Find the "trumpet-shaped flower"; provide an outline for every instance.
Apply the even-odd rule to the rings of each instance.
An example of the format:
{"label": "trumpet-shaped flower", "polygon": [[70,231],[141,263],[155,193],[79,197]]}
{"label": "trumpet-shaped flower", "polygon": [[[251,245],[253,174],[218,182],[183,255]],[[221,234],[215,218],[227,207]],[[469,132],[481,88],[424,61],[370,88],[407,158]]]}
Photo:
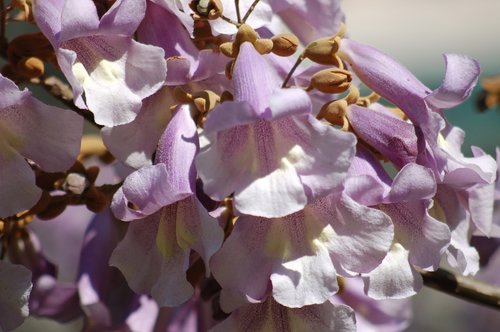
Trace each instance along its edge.
{"label": "trumpet-shaped flower", "polygon": [[142,104],[142,100],[157,91],[164,83],[166,76],[166,67],[163,50],[157,47],[136,42],[132,37],[143,17],[146,9],[146,0],[119,0],[99,19],[96,8],[92,0],[47,0],[49,1],[34,1],[34,12],[37,23],[56,51],[57,60],[62,71],[73,88],[74,102],[79,108],[86,108],[93,112],[96,123],[108,126],[113,126],[130,122],[137,116]]}
{"label": "trumpet-shaped flower", "polygon": [[311,115],[311,102],[305,91],[298,89],[280,89],[281,79],[263,55],[259,55],[250,43],[243,43],[235,65],[233,76],[234,101],[227,101],[215,108],[208,116],[204,127],[205,143],[196,160],[198,172],[204,184],[204,190],[212,199],[221,200],[234,193],[234,206],[240,213],[271,218],[284,216],[301,210],[310,201],[327,194],[340,185],[345,175],[354,152],[355,139],[353,135],[322,124]]}

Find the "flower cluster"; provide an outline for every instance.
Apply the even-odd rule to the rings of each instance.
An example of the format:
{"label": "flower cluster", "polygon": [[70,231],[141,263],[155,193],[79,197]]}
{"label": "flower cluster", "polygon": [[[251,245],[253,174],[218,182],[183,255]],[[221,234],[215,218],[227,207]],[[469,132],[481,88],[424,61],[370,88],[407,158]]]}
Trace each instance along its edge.
{"label": "flower cluster", "polygon": [[[462,54],[445,54],[445,76],[439,88],[430,90],[396,60],[378,50],[348,38],[339,1],[249,0],[115,0],[34,0],[29,4],[14,1],[28,20],[33,20],[42,33],[22,37],[34,46],[13,41],[8,47],[9,63],[0,78],[0,254],[0,329],[13,330],[29,314],[65,322],[84,316],[84,330],[189,331],[398,331],[406,328],[411,315],[407,299],[423,287],[422,271],[436,271],[444,255],[450,266],[467,276],[479,271],[479,253],[470,243],[471,235],[500,236],[498,220],[493,219],[497,162],[479,148],[473,147],[471,158],[461,154],[464,132],[447,121],[444,111],[460,104],[469,97],[481,71],[478,62]],[[16,84],[41,84],[77,111],[44,105],[25,90],[19,90]],[[63,92],[64,83],[49,80],[43,65],[50,63],[61,71],[71,88]],[[85,136],[80,150],[83,117],[99,128],[102,140]]]}

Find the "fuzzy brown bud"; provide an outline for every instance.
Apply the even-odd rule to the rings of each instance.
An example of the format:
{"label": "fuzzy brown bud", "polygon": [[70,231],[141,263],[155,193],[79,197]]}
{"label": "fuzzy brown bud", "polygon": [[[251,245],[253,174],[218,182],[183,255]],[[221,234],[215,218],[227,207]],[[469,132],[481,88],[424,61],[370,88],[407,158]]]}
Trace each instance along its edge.
{"label": "fuzzy brown bud", "polygon": [[320,111],[318,115],[318,119],[324,119],[332,124],[340,126],[344,126],[344,121],[346,121],[345,117],[347,112],[348,104],[343,98],[339,100],[331,101],[323,106]]}
{"label": "fuzzy brown bud", "polygon": [[331,68],[333,69],[328,69],[322,70],[313,75],[311,79],[311,86],[320,91],[326,93],[341,93],[346,91],[350,87],[352,79],[352,76],[350,72],[342,69]]}
{"label": "fuzzy brown bud", "polygon": [[28,78],[35,78],[39,77],[44,74],[44,70],[45,68],[44,64],[39,58],[35,57],[27,57],[29,58],[24,58],[17,64],[17,68],[20,74]]}
{"label": "fuzzy brown bud", "polygon": [[242,24],[239,28],[237,34],[236,32],[235,42],[238,46],[245,42],[249,42],[253,44],[254,44],[258,37],[256,32],[255,31],[250,25],[246,24]]}
{"label": "fuzzy brown bud", "polygon": [[341,40],[340,37],[329,37],[327,38],[322,38],[312,42],[308,45],[304,51],[304,56],[314,62],[325,65],[333,65],[337,66],[338,60],[335,56],[339,49]]}
{"label": "fuzzy brown bud", "polygon": [[220,52],[224,54],[225,56],[233,58],[236,57],[234,43],[230,42],[226,42],[222,44],[219,47]]}
{"label": "fuzzy brown bud", "polygon": [[258,52],[263,55],[265,54],[269,54],[272,51],[273,47],[273,41],[269,39],[259,39],[255,41],[254,46],[257,51]]}
{"label": "fuzzy brown bud", "polygon": [[277,35],[272,38],[273,43],[273,47],[272,52],[279,56],[284,56],[284,57],[293,55],[296,51],[300,43],[299,39],[295,35],[288,33],[284,33],[286,34],[281,34]]}
{"label": "fuzzy brown bud", "polygon": [[194,94],[193,94],[195,107],[197,108],[199,112],[204,113],[211,111],[220,101],[220,97],[214,92],[209,90],[203,90],[205,91],[198,92]]}
{"label": "fuzzy brown bud", "polygon": [[195,20],[203,19],[207,19],[212,20],[219,18],[223,13],[223,6],[221,0],[200,0],[196,1],[192,1],[189,5],[195,14],[192,15]]}

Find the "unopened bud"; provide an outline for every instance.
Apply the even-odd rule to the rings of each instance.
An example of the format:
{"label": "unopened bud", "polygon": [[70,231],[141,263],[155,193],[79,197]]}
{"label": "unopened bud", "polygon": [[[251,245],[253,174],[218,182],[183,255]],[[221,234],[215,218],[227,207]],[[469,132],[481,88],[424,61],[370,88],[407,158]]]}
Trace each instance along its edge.
{"label": "unopened bud", "polygon": [[20,74],[28,78],[35,78],[39,77],[44,74],[44,63],[39,59],[35,57],[29,57],[23,59],[17,64],[17,68]]}
{"label": "unopened bud", "polygon": [[246,24],[242,24],[239,28],[235,38],[236,45],[240,45],[245,42],[249,42],[253,44],[254,44],[258,37],[256,32],[255,31],[250,25]]}
{"label": "unopened bud", "polygon": [[230,42],[225,42],[219,46],[219,49],[225,56],[233,58],[236,57],[234,43]]}
{"label": "unopened bud", "polygon": [[350,72],[345,70],[332,68],[333,69],[328,69],[322,70],[313,75],[311,79],[311,86],[322,92],[327,93],[341,93],[346,91],[350,87],[352,79],[352,76]]}
{"label": "unopened bud", "polygon": [[341,40],[340,37],[329,37],[327,38],[322,38],[312,42],[308,45],[304,51],[304,56],[314,62],[325,65],[332,65],[337,66],[338,60],[335,56],[339,49]]}
{"label": "unopened bud", "polygon": [[214,92],[209,90],[205,90],[200,92],[193,94],[194,100],[194,104],[198,110],[199,112],[204,113],[211,111],[217,104],[220,100],[220,97]]}
{"label": "unopened bud", "polygon": [[174,91],[173,95],[176,100],[181,103],[188,103],[192,102],[193,98],[192,95],[184,91],[181,87],[177,86],[176,86],[174,90]]}
{"label": "unopened bud", "polygon": [[257,51],[258,52],[263,55],[265,54],[269,54],[272,51],[273,47],[273,41],[269,39],[259,39],[255,41],[254,46]]}
{"label": "unopened bud", "polygon": [[341,100],[336,100],[328,103],[323,106],[320,111],[318,115],[318,119],[324,119],[332,124],[344,127],[344,122],[347,121],[345,118],[347,112],[348,104],[344,99],[339,99]]}
{"label": "unopened bud", "polygon": [[272,38],[273,44],[272,52],[277,55],[286,57],[293,55],[296,51],[300,43],[298,38],[294,35],[289,33],[277,35]]}

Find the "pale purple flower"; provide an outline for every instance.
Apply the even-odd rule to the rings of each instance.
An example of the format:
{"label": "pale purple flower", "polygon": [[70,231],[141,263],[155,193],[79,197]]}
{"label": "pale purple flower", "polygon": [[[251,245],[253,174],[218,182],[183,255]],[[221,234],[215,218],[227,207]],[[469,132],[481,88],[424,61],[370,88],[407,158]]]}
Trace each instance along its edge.
{"label": "pale purple flower", "polygon": [[110,264],[119,268],[125,276],[131,288],[138,292],[150,293],[160,306],[177,306],[190,298],[194,289],[186,279],[186,271],[190,265],[190,255],[192,250],[196,251],[205,262],[207,274],[209,273],[208,262],[211,256],[219,249],[223,239],[223,233],[216,220],[211,217],[195,196],[195,185],[196,171],[194,165],[194,157],[198,150],[198,138],[195,125],[189,114],[189,106],[183,104],[177,110],[160,140],[155,165],[143,167],[129,176],[114,197],[112,206],[115,216],[123,220],[135,220],[129,225],[127,233],[113,253]]}
{"label": "pale purple flower", "polygon": [[144,16],[146,8],[146,0],[119,0],[99,19],[95,5],[91,0],[48,0],[34,2],[34,11],[37,24],[54,47],[60,68],[73,88],[74,102],[79,108],[87,108],[94,113],[95,121],[99,124],[111,126],[127,123],[133,120],[140,110],[143,99],[153,94],[163,85],[166,75],[166,66],[163,50],[157,47],[136,42],[132,37]]}
{"label": "pale purple flower", "polygon": [[31,208],[38,200],[41,194],[41,190],[35,186],[35,176],[26,158],[36,163],[44,170],[49,172],[64,171],[72,165],[79,151],[83,125],[83,119],[72,111],[46,105],[34,98],[29,91],[25,90],[20,91],[14,83],[5,77],[0,76],[0,92],[2,96],[0,103],[0,202],[0,217],[5,217],[13,215],[23,210]]}
{"label": "pale purple flower", "polygon": [[318,197],[324,196],[341,184],[354,152],[355,139],[353,135],[322,124],[311,115],[311,100],[304,91],[299,89],[280,89],[281,79],[267,61],[265,56],[260,56],[250,43],[243,43],[240,48],[233,75],[234,101],[227,101],[218,106],[208,115],[204,129],[205,142],[196,160],[198,173],[204,185],[204,190],[212,199],[221,200],[234,192],[234,207],[239,213],[265,217],[279,217],[299,211],[310,201]]}
{"label": "pale purple flower", "polygon": [[306,305],[323,303],[338,291],[336,275],[350,276],[355,273],[367,273],[376,268],[383,260],[391,245],[393,238],[393,228],[389,217],[381,211],[363,206],[338,192],[307,205],[304,210],[282,218],[268,219],[245,216],[239,217],[231,234],[221,249],[211,260],[213,274],[222,287],[221,304],[224,310],[230,311],[243,302],[261,302],[271,293],[274,300],[285,306],[294,308]]}

